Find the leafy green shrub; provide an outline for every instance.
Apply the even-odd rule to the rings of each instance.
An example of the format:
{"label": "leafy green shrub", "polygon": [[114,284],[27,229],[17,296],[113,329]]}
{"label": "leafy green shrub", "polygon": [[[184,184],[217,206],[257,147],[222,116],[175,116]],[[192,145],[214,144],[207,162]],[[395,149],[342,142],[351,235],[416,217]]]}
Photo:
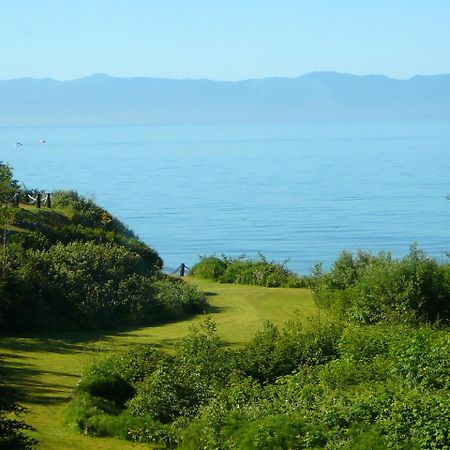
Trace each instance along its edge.
{"label": "leafy green shrub", "polygon": [[162,319],[167,318],[178,318],[190,314],[201,313],[205,311],[207,304],[206,297],[204,293],[198,290],[195,286],[188,284],[182,280],[169,277],[164,277],[155,281],[154,285],[155,291],[155,301],[164,312]]}
{"label": "leafy green shrub", "polygon": [[450,321],[450,266],[440,265],[413,246],[410,253],[401,260],[393,260],[389,254],[381,253],[376,257],[360,251],[355,257],[345,251],[337,260],[330,271],[318,277],[314,289],[315,298],[318,304],[335,311],[352,320],[363,323],[399,322],[404,323]]}
{"label": "leafy green shrub", "polygon": [[269,322],[265,324],[262,330],[258,332],[242,352],[242,366],[246,374],[262,382],[274,382],[277,378],[291,373],[303,365],[316,365],[323,364],[337,357],[338,353],[338,345],[342,328],[339,324],[311,322],[306,329],[300,322],[292,321],[286,324],[284,330],[280,332],[276,326]]}
{"label": "leafy green shrub", "polygon": [[188,335],[183,339],[178,347],[177,355],[173,358],[169,357],[164,359],[156,370],[139,385],[137,395],[128,403],[129,409],[134,415],[142,416],[149,415],[155,419],[164,423],[176,420],[180,417],[193,417],[200,406],[208,400],[214,391],[216,385],[222,383],[229,370],[230,359],[228,362],[225,357],[228,353],[222,347],[220,340],[216,335],[215,325],[207,318],[200,331],[197,327],[192,327]]}
{"label": "leafy green shrub", "polygon": [[141,256],[120,245],[107,243],[101,244],[74,241],[66,245],[60,243],[50,246],[47,251],[25,250],[18,246],[10,248],[11,264],[9,270],[0,273],[0,292],[5,300],[0,304],[0,324],[3,330],[23,330],[33,328],[39,329],[65,327],[78,328],[89,328],[108,327],[129,324],[145,324],[175,319],[202,311],[206,308],[206,297],[194,287],[182,282],[175,282],[148,273],[147,265]]}
{"label": "leafy green shrub", "polygon": [[241,421],[239,428],[233,434],[231,439],[236,442],[236,448],[243,449],[252,449],[265,450],[303,448],[317,448],[325,446],[327,441],[326,432],[323,426],[311,424],[303,417],[299,414],[268,416],[251,422]]}
{"label": "leafy green shrub", "polygon": [[[72,402],[83,401],[86,405],[70,420],[94,434],[115,433],[111,424],[139,440],[172,446],[179,442],[179,446],[186,449],[209,448],[231,449],[236,448],[317,448],[374,449],[389,448],[446,449],[450,444],[450,365],[449,361],[450,341],[448,329],[429,326],[414,327],[407,325],[361,325],[316,321],[305,326],[293,321],[282,330],[268,323],[245,347],[234,350],[224,348],[211,321],[207,320],[200,329],[194,327],[177,347],[174,355],[157,357],[153,352],[149,353],[148,369],[141,371],[137,362],[128,373],[128,379],[135,380],[136,394],[127,402],[125,411],[119,410],[114,402],[80,393]],[[112,355],[105,364],[96,365],[95,373],[116,373]],[[119,368],[129,359],[138,362],[141,357],[139,352],[128,356],[124,352],[117,359]],[[147,349],[142,348],[144,361]]]}
{"label": "leafy green shrub", "polygon": [[237,258],[229,258],[223,255],[222,259],[213,256],[202,258],[192,269],[191,274],[200,278],[209,279],[223,283],[253,285],[268,287],[286,287],[301,288],[310,287],[312,281],[308,278],[299,276],[290,271],[282,264],[267,260],[264,256],[260,254],[258,259],[248,259],[244,256]]}
{"label": "leafy green shrub", "polygon": [[80,392],[85,392],[94,397],[100,397],[112,402],[121,409],[124,406],[125,402],[131,398],[134,394],[134,390],[132,386],[117,374],[109,376],[93,375],[83,377],[77,387]]}
{"label": "leafy green shrub", "polygon": [[199,262],[195,264],[191,271],[191,275],[204,279],[210,280],[217,281],[222,277],[226,269],[229,261],[225,258],[221,259],[214,256],[209,257],[202,257]]}
{"label": "leafy green shrub", "polygon": [[147,344],[137,344],[124,351],[98,359],[86,369],[84,376],[99,375],[106,377],[119,376],[128,383],[135,387],[138,383],[142,381],[153,373],[159,365],[164,355],[161,351],[157,350],[152,346]]}

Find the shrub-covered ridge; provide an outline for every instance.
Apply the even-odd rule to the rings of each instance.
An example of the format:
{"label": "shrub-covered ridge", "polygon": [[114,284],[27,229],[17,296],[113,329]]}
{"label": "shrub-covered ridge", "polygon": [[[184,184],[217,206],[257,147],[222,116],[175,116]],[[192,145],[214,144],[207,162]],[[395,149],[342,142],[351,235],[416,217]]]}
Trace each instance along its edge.
{"label": "shrub-covered ridge", "polygon": [[73,191],[57,191],[52,196],[52,209],[45,208],[39,209],[22,203],[19,208],[11,206],[9,195],[20,188],[12,178],[12,172],[8,165],[0,163],[0,230],[4,239],[0,255],[0,329],[2,333],[14,331],[59,329],[89,329],[130,325],[140,325],[176,319],[192,314],[203,312],[206,306],[206,297],[192,286],[161,274],[162,261],[157,253],[138,239],[126,226],[92,201]]}

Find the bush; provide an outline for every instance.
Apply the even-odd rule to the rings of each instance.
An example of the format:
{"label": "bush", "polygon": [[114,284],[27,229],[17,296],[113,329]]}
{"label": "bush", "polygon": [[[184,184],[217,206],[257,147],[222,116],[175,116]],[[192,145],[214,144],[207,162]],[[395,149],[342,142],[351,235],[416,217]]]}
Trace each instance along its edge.
{"label": "bush", "polygon": [[208,257],[202,257],[198,263],[194,265],[191,271],[191,275],[204,279],[210,280],[217,281],[222,277],[227,267],[227,260],[218,258],[214,256]]}
{"label": "bush", "polygon": [[164,356],[162,352],[147,344],[137,344],[124,351],[104,357],[96,361],[88,367],[83,376],[99,375],[105,377],[110,377],[119,376],[133,387],[135,387],[142,381],[149,376],[156,370]]}
{"label": "bush", "polygon": [[301,277],[288,270],[284,264],[277,263],[273,261],[269,261],[261,254],[258,259],[248,259],[244,256],[237,258],[229,258],[223,255],[222,259],[212,256],[202,258],[192,269],[191,274],[200,278],[213,280],[223,283],[253,285],[268,287],[291,287],[295,288],[304,287],[310,287],[311,283],[310,279],[306,277]]}
{"label": "bush", "polygon": [[448,322],[450,318],[450,266],[438,264],[415,247],[412,247],[410,253],[401,260],[393,260],[389,254],[380,253],[377,257],[359,251],[356,257],[344,251],[334,264],[330,272],[320,275],[314,287],[315,298],[318,304],[345,316],[349,319],[366,324],[386,322],[400,323],[431,322]]}
{"label": "bush", "polygon": [[[217,336],[214,323],[207,320],[200,329],[193,328],[176,349],[176,354],[157,357],[151,352],[145,372],[135,363],[126,376],[135,380],[136,394],[127,402],[125,411],[119,410],[114,402],[80,393],[72,402],[85,404],[71,420],[95,434],[115,433],[111,424],[143,441],[172,445],[178,441],[184,449],[209,448],[233,449],[262,448],[352,448],[446,449],[450,444],[450,367],[449,362],[450,340],[448,330],[429,326],[412,327],[405,325],[358,325],[315,321],[305,326],[292,322],[281,330],[267,323],[250,343],[239,349],[227,351]],[[105,365],[99,364],[93,373],[115,373],[113,355]],[[117,359],[119,368],[129,359],[138,362],[141,357],[133,353],[122,353]],[[143,362],[148,349],[142,348]]]}
{"label": "bush", "polygon": [[127,400],[128,400],[134,395],[134,391],[133,387],[117,374],[109,376],[93,375],[87,376],[82,379],[76,388],[81,392],[85,392],[94,397],[100,397],[112,402],[118,407],[122,408]]}
{"label": "bush", "polygon": [[176,319],[199,312],[203,312],[206,307],[206,297],[195,288],[183,282],[176,282],[148,272],[147,265],[141,256],[120,245],[107,243],[103,244],[75,241],[65,245],[61,243],[50,246],[48,250],[42,251],[30,249],[26,251],[20,246],[9,246],[10,263],[9,268],[0,274],[0,290],[3,300],[0,304],[0,324],[3,331],[12,330],[63,328],[83,328],[88,329],[136,324],[146,324]]}

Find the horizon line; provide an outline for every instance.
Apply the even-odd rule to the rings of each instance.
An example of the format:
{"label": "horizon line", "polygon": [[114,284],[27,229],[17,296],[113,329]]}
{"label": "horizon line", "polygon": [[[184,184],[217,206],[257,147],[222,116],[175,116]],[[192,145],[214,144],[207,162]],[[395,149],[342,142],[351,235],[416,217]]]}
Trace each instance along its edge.
{"label": "horizon line", "polygon": [[444,76],[449,76],[450,73],[438,73],[426,75],[420,74],[415,74],[406,78],[398,78],[379,73],[360,74],[356,74],[348,72],[341,72],[330,70],[313,71],[294,76],[278,76],[276,75],[257,78],[256,77],[233,80],[215,79],[203,77],[194,78],[188,77],[159,77],[148,75],[122,76],[117,76],[104,73],[95,73],[83,76],[77,78],[61,79],[50,77],[34,77],[26,76],[4,79],[0,79],[0,81],[5,82],[25,80],[44,81],[52,81],[62,83],[102,77],[107,78],[127,80],[139,79],[158,80],[183,81],[202,81],[222,83],[236,83],[254,81],[275,80],[273,79],[288,80],[293,80],[314,75],[335,75],[355,77],[359,78],[372,77],[379,77],[389,79],[395,81],[408,81],[417,78],[422,78]]}

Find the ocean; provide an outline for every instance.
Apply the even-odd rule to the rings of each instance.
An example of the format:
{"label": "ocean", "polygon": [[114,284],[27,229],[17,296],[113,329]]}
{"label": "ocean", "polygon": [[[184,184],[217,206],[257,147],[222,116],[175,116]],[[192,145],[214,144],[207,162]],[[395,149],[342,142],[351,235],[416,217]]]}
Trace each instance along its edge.
{"label": "ocean", "polygon": [[[28,187],[51,191],[58,189],[74,189],[96,201],[129,226],[145,242],[157,250],[165,262],[165,270],[171,272],[183,261],[190,267],[202,256],[217,255],[256,257],[260,252],[269,259],[286,263],[291,270],[307,275],[319,261],[329,267],[342,250],[392,251],[394,256],[404,256],[413,242],[440,261],[446,261],[450,245],[450,201],[445,198],[450,192],[450,122],[406,122],[348,123],[305,123],[294,125],[55,127],[0,127],[0,159],[13,167],[16,178]],[[14,146],[20,140],[22,147]]]}

